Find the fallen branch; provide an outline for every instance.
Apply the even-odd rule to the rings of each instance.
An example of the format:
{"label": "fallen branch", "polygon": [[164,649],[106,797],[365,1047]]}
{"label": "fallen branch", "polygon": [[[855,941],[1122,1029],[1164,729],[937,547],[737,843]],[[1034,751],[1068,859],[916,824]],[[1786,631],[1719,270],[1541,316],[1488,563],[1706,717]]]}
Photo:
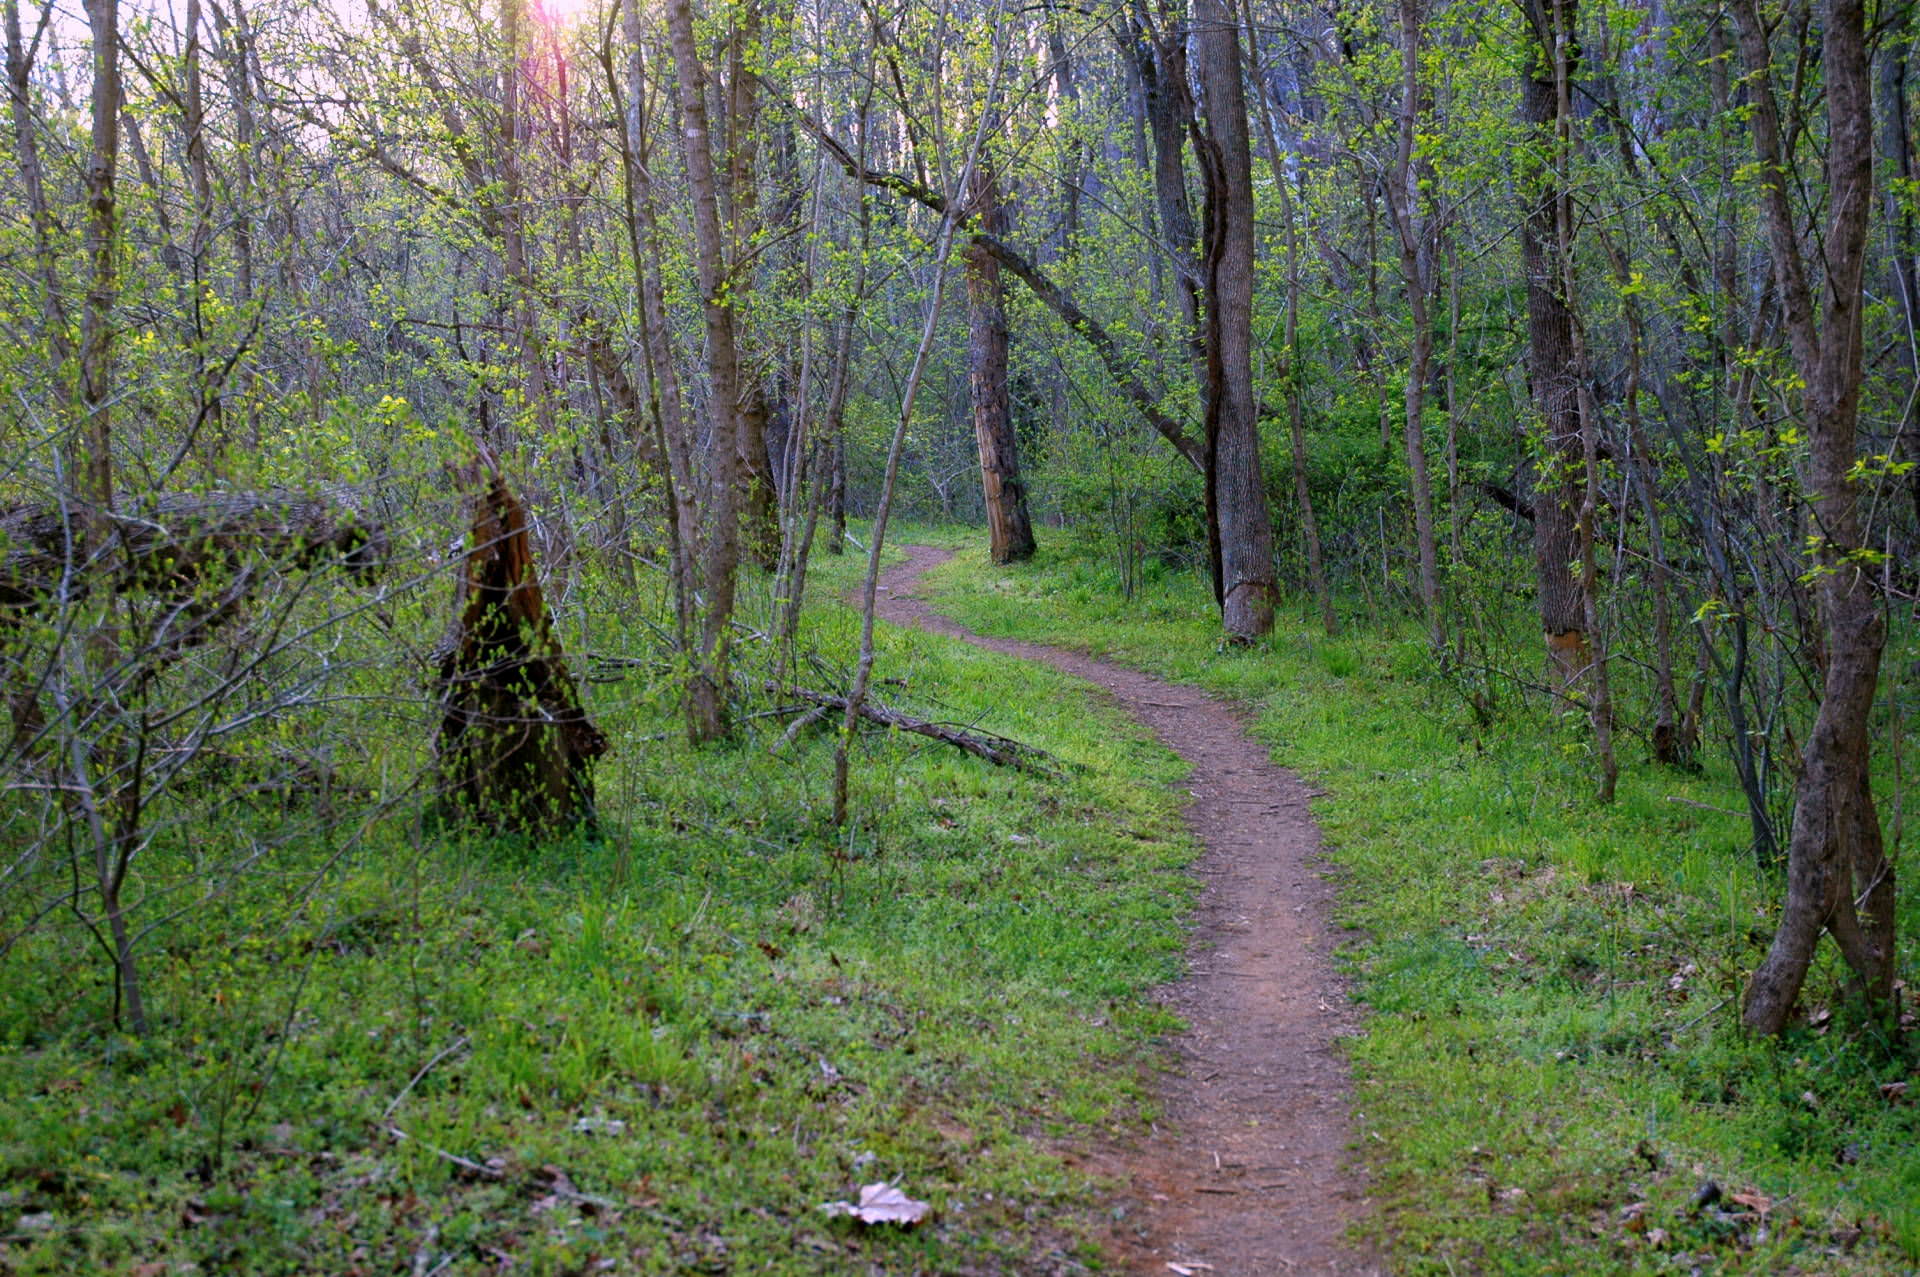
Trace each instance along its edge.
{"label": "fallen branch", "polygon": [[[444,1149],[420,1139],[420,1146],[438,1157],[479,1178],[498,1181],[504,1178],[504,1169],[500,1166],[483,1164]],[[386,1134],[396,1142],[402,1142],[415,1138],[397,1126],[387,1125]]]}
{"label": "fallen branch", "polygon": [[[1007,766],[1033,774],[1055,777],[1061,772],[1057,760],[1043,750],[1009,738],[922,719],[870,699],[863,699],[857,710],[859,718],[890,729],[920,735],[944,743],[998,766]],[[838,694],[768,682],[763,686],[770,693],[804,702],[810,718],[814,710],[846,712],[847,698]],[[794,713],[804,708],[795,705]]]}

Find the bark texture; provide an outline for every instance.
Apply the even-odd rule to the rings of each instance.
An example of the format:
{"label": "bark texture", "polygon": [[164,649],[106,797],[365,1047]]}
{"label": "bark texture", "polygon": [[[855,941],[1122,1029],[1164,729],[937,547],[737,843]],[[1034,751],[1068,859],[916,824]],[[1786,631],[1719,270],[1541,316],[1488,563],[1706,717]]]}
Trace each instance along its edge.
{"label": "bark texture", "polygon": [[729,733],[729,636],[739,558],[739,523],[735,494],[740,487],[741,381],[733,301],[730,295],[707,107],[708,77],[696,49],[690,0],[670,0],[666,11],[676,69],[681,142],[692,201],[698,281],[702,296],[711,387],[708,405],[712,431],[709,459],[712,470],[702,576],[706,596],[689,699],[690,735],[697,741],[717,740]]}
{"label": "bark texture", "polygon": [[[1528,372],[1541,421],[1542,444],[1532,506],[1538,606],[1546,643],[1549,670],[1559,687],[1567,691],[1580,686],[1591,663],[1585,590],[1577,566],[1580,556],[1578,513],[1583,500],[1585,453],[1582,437],[1572,312],[1558,261],[1559,210],[1570,194],[1559,185],[1557,165],[1538,155],[1526,161],[1522,187],[1528,207],[1520,235],[1528,304]],[[1573,6],[1530,0],[1525,10],[1535,33],[1530,64],[1521,79],[1521,118],[1543,148],[1557,145],[1559,102],[1553,58],[1558,41],[1572,39]]]}
{"label": "bark texture", "polygon": [[1262,473],[1251,361],[1254,240],[1251,160],[1238,31],[1231,6],[1223,0],[1196,0],[1193,42],[1197,74],[1204,98],[1196,141],[1207,194],[1205,261],[1207,348],[1206,488],[1209,523],[1213,528],[1216,594],[1228,640],[1248,643],[1271,632],[1276,597],[1271,525]]}
{"label": "bark texture", "polygon": [[1774,941],[1746,990],[1742,1018],[1754,1032],[1777,1033],[1788,1023],[1823,929],[1833,935],[1860,987],[1883,1006],[1893,994],[1895,871],[1886,857],[1870,782],[1870,720],[1885,639],[1884,619],[1864,562],[1858,486],[1852,476],[1862,365],[1862,288],[1872,187],[1873,136],[1865,6],[1860,0],[1827,0],[1823,24],[1822,55],[1828,113],[1829,213],[1818,302],[1790,201],[1780,122],[1770,81],[1771,49],[1755,0],[1734,0],[1740,55],[1751,78],[1753,138],[1761,170],[1762,210],[1793,359],[1805,386],[1803,407],[1809,436],[1808,484],[1817,540],[1815,567],[1825,646],[1820,706],[1803,750],[1788,851],[1787,899]]}
{"label": "bark texture", "polygon": [[[970,240],[964,254],[968,295],[968,382],[970,409],[975,431],[992,563],[1005,564],[1030,558],[1037,549],[1021,474],[1008,394],[1008,331],[1000,262],[979,242]],[[1005,218],[993,169],[983,161],[974,171],[968,207],[981,231],[996,236],[1004,233]]]}

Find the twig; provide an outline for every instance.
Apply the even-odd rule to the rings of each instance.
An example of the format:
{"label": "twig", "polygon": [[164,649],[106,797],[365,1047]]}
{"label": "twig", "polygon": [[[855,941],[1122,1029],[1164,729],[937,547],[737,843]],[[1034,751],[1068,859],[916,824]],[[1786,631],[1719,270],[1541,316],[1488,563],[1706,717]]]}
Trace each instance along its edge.
{"label": "twig", "polygon": [[[438,1157],[482,1178],[498,1181],[504,1178],[504,1172],[498,1168],[479,1163],[424,1141],[419,1141],[423,1147]],[[387,1135],[397,1141],[403,1142],[414,1138],[400,1128],[390,1125],[386,1127]]]}
{"label": "twig", "polygon": [[1687,1030],[1725,1007],[1733,1000],[1730,996],[1722,999],[1704,1012],[1683,1024],[1673,1031],[1676,1034]]}
{"label": "twig", "polygon": [[467,1035],[463,1035],[426,1062],[412,1077],[399,1093],[395,1095],[383,1111],[382,1121],[388,1119],[414,1088],[433,1068],[450,1055],[468,1045],[470,1040]]}
{"label": "twig", "polygon": [[770,752],[776,752],[791,745],[801,732],[811,725],[825,718],[831,712],[831,706],[820,704],[811,707],[793,721]]}
{"label": "twig", "polygon": [[1745,819],[1749,813],[1738,811],[1676,795],[1668,795],[1665,801],[1701,810],[1734,816]]}

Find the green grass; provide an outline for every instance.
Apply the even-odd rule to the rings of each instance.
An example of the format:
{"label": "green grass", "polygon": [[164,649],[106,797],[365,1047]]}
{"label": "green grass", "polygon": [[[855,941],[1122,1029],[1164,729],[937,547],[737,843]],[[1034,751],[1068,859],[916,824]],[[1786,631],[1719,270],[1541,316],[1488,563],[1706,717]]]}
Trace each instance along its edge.
{"label": "green grass", "polygon": [[[918,737],[867,735],[856,752],[853,830],[829,827],[830,737],[814,731],[781,748],[787,717],[749,718],[737,744],[698,751],[679,745],[670,689],[642,671],[590,688],[590,709],[617,747],[600,771],[601,834],[545,844],[468,840],[397,818],[356,839],[288,844],[154,935],[144,955],[157,1029],[139,1042],[102,1031],[109,996],[96,955],[56,918],[0,959],[0,1274],[28,1274],[523,1272],[997,1273],[1094,1270],[1103,1194],[1063,1154],[1153,1115],[1143,1071],[1173,1023],[1143,994],[1179,971],[1192,851],[1167,790],[1181,764],[1071,679],[937,637],[881,628],[876,693],[904,707],[1030,741],[1064,762],[1057,781],[999,771]],[[1579,732],[1523,705],[1476,731],[1411,634],[1356,634],[1329,642],[1292,616],[1257,650],[1220,650],[1204,589],[1178,574],[1156,574],[1129,604],[1098,565],[1053,551],[1016,570],[988,570],[973,533],[905,527],[890,537],[965,549],[936,579],[942,606],[978,629],[1083,646],[1250,702],[1261,738],[1318,783],[1368,1032],[1355,1042],[1357,1160],[1369,1169],[1373,1231],[1403,1272],[1907,1271],[1920,1253],[1920,1112],[1878,1089],[1913,1072],[1913,1057],[1874,1042],[1845,1006],[1775,1045],[1742,1038],[1729,1001],[1766,934],[1775,887],[1752,868],[1742,819],[1687,804],[1736,807],[1724,775],[1681,776],[1626,755],[1619,803],[1594,807]],[[864,563],[821,556],[805,633],[822,684],[853,659],[859,618],[839,603]],[[610,590],[579,612],[568,647],[618,655],[652,650],[637,605]],[[864,1229],[819,1210],[882,1178],[935,1205],[920,1229]],[[240,805],[219,808],[224,826],[154,845],[142,873],[191,882],[194,858],[246,833]],[[379,785],[419,741],[370,737],[358,782]],[[402,705],[367,720],[385,733],[429,733],[430,709]],[[1908,892],[1903,963],[1913,966],[1915,910]],[[1707,1179],[1728,1196],[1692,1206]]]}
{"label": "green grass", "polygon": [[[937,572],[938,605],[978,631],[1077,646],[1251,703],[1257,735],[1326,792],[1315,804],[1337,866],[1355,995],[1368,1007],[1365,1035],[1354,1042],[1357,1148],[1378,1211],[1368,1225],[1403,1273],[1911,1271],[1920,1259],[1920,1105],[1884,1098],[1879,1087],[1914,1075],[1913,1041],[1887,1043],[1836,999],[1831,954],[1809,987],[1808,1004],[1835,1013],[1776,1042],[1753,1042],[1737,1030],[1737,993],[1769,934],[1777,885],[1754,869],[1741,816],[1702,808],[1738,809],[1737,789],[1713,762],[1697,777],[1655,765],[1624,745],[1618,802],[1596,806],[1581,732],[1534,705],[1509,705],[1492,728],[1475,729],[1456,694],[1428,676],[1423,643],[1411,633],[1354,633],[1332,640],[1289,611],[1271,641],[1246,651],[1220,649],[1211,601],[1199,581],[1164,573],[1126,603],[1104,565],[1052,549],[1027,566],[992,570],[975,551]],[[1920,898],[1909,886],[1902,914],[1902,969],[1912,972],[1920,929]],[[1695,1208],[1693,1197],[1710,1180],[1728,1196]]]}
{"label": "green grass", "polygon": [[[1141,1067],[1172,1022],[1142,994],[1178,972],[1192,851],[1166,789],[1179,763],[1067,679],[948,640],[883,628],[876,694],[906,707],[1020,737],[1063,760],[1059,781],[1006,772],[917,737],[868,735],[856,750],[853,829],[829,826],[830,736],[818,730],[778,748],[788,718],[750,719],[738,744],[695,752],[678,743],[670,698],[643,677],[591,688],[591,710],[616,743],[600,772],[601,834],[545,845],[467,840],[397,819],[350,848],[294,844],[157,936],[144,956],[156,1031],[141,1041],[102,1032],[109,993],[84,939],[55,926],[15,944],[0,970],[0,1274],[278,1273],[513,1272],[1071,1272],[1099,1266],[1091,1241],[1101,1191],[1060,1150],[1151,1117]],[[829,667],[852,660],[858,617],[838,602],[862,563],[822,559],[805,639]],[[921,1228],[865,1228],[819,1209],[883,1178],[935,1207]],[[597,651],[645,650],[611,605],[594,623]],[[187,868],[191,845],[150,850],[149,880]]]}

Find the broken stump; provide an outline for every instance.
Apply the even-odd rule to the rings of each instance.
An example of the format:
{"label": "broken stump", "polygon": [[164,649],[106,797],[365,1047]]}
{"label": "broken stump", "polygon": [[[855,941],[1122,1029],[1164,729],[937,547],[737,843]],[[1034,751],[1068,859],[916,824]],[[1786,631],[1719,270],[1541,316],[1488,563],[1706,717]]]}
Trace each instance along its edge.
{"label": "broken stump", "polygon": [[437,741],[443,800],[450,815],[499,833],[552,834],[593,820],[592,763],[609,750],[609,742],[587,716],[552,629],[536,573],[524,504],[510,491],[491,456],[482,454],[478,471],[485,488],[475,498],[471,541],[459,590],[460,614],[440,661],[439,686],[443,715]]}

